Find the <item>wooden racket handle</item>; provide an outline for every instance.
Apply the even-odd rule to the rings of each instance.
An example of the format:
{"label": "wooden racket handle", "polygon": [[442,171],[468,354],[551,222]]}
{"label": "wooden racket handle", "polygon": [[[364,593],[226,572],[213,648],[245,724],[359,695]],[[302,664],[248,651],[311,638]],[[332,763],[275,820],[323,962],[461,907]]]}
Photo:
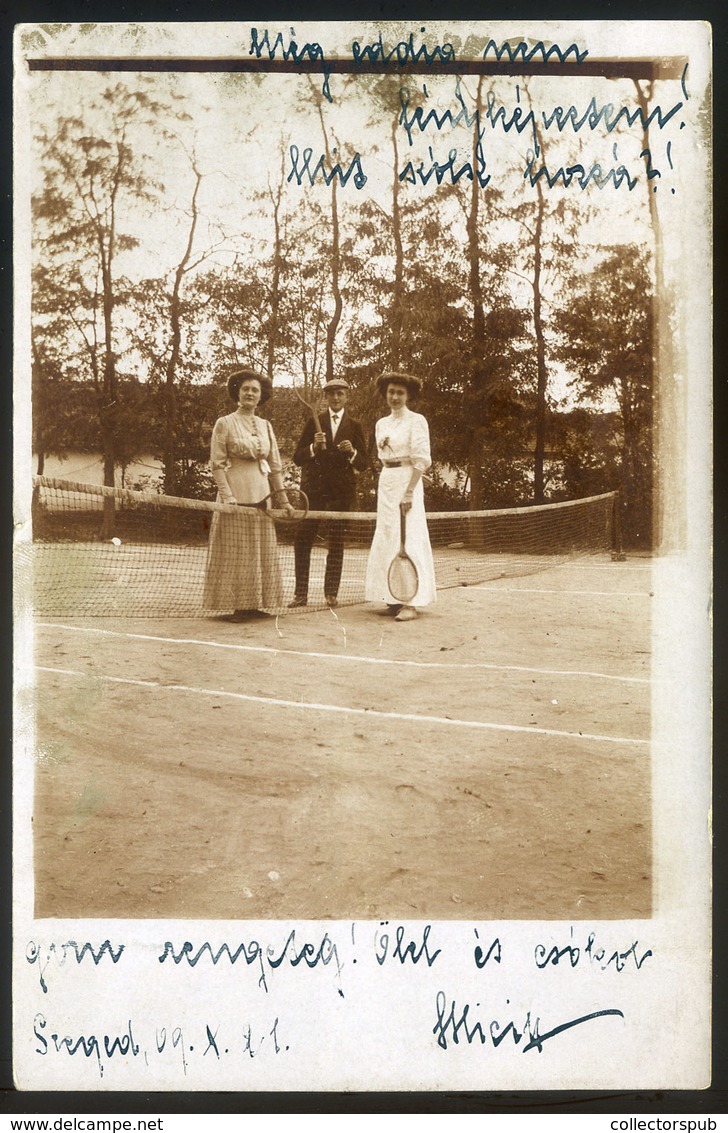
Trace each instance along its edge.
{"label": "wooden racket handle", "polygon": [[320,433],[323,432],[318,414],[314,404],[312,404],[305,399],[294,384],[294,391],[299,400],[308,408],[311,413],[316,432]]}

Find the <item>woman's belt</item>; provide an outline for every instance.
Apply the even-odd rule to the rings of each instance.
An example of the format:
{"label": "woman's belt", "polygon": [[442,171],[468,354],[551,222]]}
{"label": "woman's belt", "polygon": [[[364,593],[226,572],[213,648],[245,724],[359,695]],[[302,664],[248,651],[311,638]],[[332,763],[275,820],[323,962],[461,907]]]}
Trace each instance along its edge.
{"label": "woman's belt", "polygon": [[383,466],[387,468],[396,468],[408,466],[412,466],[412,461],[407,459],[402,460],[392,461],[382,461]]}

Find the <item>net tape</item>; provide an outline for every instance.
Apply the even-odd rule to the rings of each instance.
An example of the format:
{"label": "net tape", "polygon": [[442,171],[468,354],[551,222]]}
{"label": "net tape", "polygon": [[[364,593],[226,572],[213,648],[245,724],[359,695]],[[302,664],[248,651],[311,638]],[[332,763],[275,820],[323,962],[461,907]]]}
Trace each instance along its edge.
{"label": "net tape", "polygon": [[[267,532],[275,526],[276,535],[258,566],[264,575],[274,555],[282,577],[283,594],[269,610],[277,613],[288,608],[295,586],[293,542],[297,525],[276,522],[274,512],[263,515],[255,509],[129,489],[105,487],[41,476],[33,477],[33,543],[28,549],[34,611],[45,616],[202,616],[233,611],[235,603],[211,609],[204,597],[211,532],[221,524],[242,559],[259,543],[260,524]],[[570,501],[506,509],[427,513],[438,590],[537,572],[577,555],[608,553],[614,546],[617,492]],[[375,512],[310,512],[306,522],[319,524],[311,557],[308,610],[325,607],[323,585],[327,546],[335,530],[344,541],[344,565],[338,597],[340,605],[363,602],[366,562],[376,520]]]}

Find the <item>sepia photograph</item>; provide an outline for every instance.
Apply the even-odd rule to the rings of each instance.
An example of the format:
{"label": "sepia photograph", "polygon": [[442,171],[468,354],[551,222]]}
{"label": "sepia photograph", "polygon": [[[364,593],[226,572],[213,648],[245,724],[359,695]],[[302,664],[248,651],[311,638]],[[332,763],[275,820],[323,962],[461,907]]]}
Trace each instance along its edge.
{"label": "sepia photograph", "polygon": [[[704,622],[689,598],[706,587],[709,501],[703,478],[709,431],[709,233],[703,174],[709,151],[709,30],[706,25],[613,25],[544,25],[526,36],[504,25],[26,25],[16,30],[17,408],[15,469],[17,674],[16,859],[24,916],[59,941],[103,941],[93,922],[311,923],[369,924],[379,966],[388,952],[381,926],[412,922],[411,949],[429,960],[429,926],[517,922],[562,923],[572,945],[639,921],[598,956],[600,969],[648,965],[646,940],[697,862],[694,923],[707,948],[692,975],[707,990],[709,762]],[[690,764],[673,753],[697,712]],[[83,1088],[80,1060],[65,1059],[75,1088]],[[681,843],[681,809],[699,821]],[[541,955],[564,955],[555,936]],[[693,673],[676,695],[687,657]]]}

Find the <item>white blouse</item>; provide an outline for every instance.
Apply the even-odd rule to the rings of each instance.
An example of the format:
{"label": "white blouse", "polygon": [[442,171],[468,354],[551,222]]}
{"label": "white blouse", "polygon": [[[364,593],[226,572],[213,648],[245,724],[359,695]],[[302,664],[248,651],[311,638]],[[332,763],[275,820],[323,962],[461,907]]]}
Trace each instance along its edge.
{"label": "white blouse", "polygon": [[243,489],[253,489],[266,484],[269,473],[279,473],[282,469],[282,462],[275,436],[267,420],[254,416],[244,416],[236,411],[217,420],[214,427],[211,442],[210,468],[222,501],[232,501],[236,497],[227,474],[232,473],[237,481],[241,476],[244,482]]}
{"label": "white blouse", "polygon": [[430,439],[428,423],[425,417],[405,407],[376,422],[375,431],[378,458],[384,462],[409,460],[415,468],[424,473],[431,465]]}

